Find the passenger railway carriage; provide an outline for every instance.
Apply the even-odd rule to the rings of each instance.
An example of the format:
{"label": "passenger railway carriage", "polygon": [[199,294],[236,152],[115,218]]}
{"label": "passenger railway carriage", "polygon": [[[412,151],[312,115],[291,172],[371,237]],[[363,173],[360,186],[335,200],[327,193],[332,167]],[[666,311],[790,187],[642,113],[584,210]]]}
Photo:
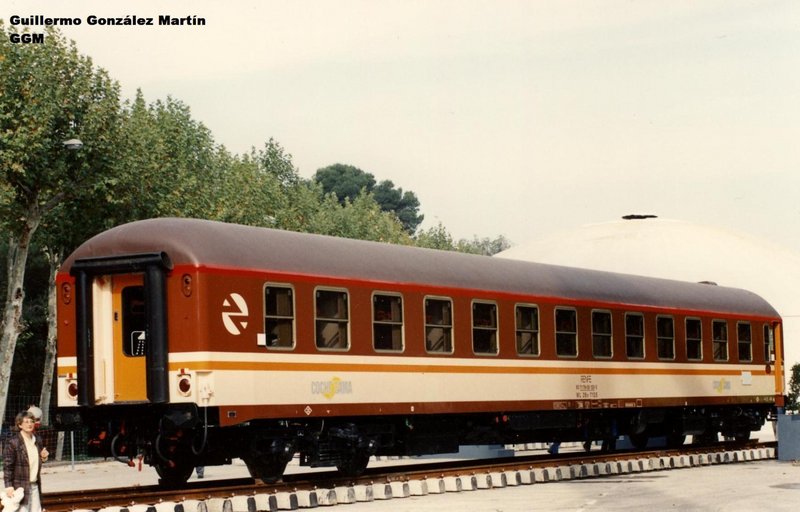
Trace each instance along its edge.
{"label": "passenger railway carriage", "polygon": [[748,438],[783,401],[781,318],[769,304],[751,292],[706,284],[687,283],[188,219],[155,219],[119,226],[90,239],[69,257],[59,275],[58,397],[62,418],[78,412],[90,429],[90,446],[97,453],[127,461],[142,457],[168,482],[185,482],[195,465],[225,464],[240,456],[256,478],[277,480],[294,454],[309,466],[334,465],[349,475],[363,471],[371,455],[408,455],[453,452],[468,444],[612,439],[625,434],[640,447],[652,436],[666,436],[671,444],[681,444],[686,436]]}

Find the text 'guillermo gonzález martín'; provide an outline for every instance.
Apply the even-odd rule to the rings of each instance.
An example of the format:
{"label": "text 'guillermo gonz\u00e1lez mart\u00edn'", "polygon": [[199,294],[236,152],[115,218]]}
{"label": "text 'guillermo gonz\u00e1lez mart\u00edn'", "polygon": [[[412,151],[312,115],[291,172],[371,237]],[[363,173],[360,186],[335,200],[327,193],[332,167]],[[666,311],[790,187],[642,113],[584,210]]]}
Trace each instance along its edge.
{"label": "text 'guillermo gonz\u00e1lez mart\u00edn'", "polygon": [[[83,17],[54,17],[37,14],[35,15],[12,15],[9,19],[11,26],[25,29],[29,27],[44,27],[85,26],[112,27],[157,26],[205,26],[207,22],[206,18],[197,15],[177,16],[163,14],[155,16],[126,15],[113,17],[105,16],[90,15]],[[26,32],[9,34],[9,38],[12,43],[43,43],[46,33]]]}

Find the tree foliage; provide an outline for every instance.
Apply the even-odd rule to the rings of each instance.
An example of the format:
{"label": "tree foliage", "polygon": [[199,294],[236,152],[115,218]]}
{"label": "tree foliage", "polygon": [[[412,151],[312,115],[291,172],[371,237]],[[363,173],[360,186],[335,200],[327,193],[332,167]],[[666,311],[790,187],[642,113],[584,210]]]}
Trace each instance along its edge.
{"label": "tree foliage", "polygon": [[451,251],[457,250],[454,244],[453,238],[441,222],[435,226],[421,232],[417,236],[415,240],[417,247]]}
{"label": "tree foliage", "polygon": [[[3,86],[0,98],[0,172],[5,185],[2,218],[7,222],[6,228],[18,234],[22,231],[25,217],[34,211],[45,214],[70,195],[95,186],[100,176],[100,171],[115,158],[114,149],[119,122],[118,109],[119,86],[102,70],[95,69],[90,58],[79,54],[73,42],[67,42],[57,31],[50,29],[43,45],[12,44],[4,29],[0,49],[0,74]],[[78,155],[65,149],[63,142],[76,137],[88,141]]]}
{"label": "tree foliage", "polygon": [[315,182],[321,185],[323,190],[326,194],[333,193],[342,205],[347,199],[352,200],[360,194],[363,188],[370,192],[376,183],[374,176],[352,165],[341,164],[337,163],[317,170],[313,178]]}
{"label": "tree foliage", "polygon": [[474,235],[472,240],[461,239],[457,242],[455,247],[457,251],[467,253],[491,256],[510,248],[511,244],[509,240],[502,235],[493,239],[488,237],[480,238]]}
{"label": "tree foliage", "polygon": [[333,193],[343,206],[347,200],[354,201],[362,191],[373,194],[374,199],[380,206],[381,210],[394,213],[409,234],[414,234],[417,228],[424,218],[419,212],[420,204],[416,194],[410,191],[404,192],[402,188],[395,188],[393,181],[385,180],[377,184],[373,175],[351,165],[336,164],[317,170],[312,180],[321,185],[325,193]]}
{"label": "tree foliage", "polygon": [[787,398],[786,409],[796,411],[800,408],[800,363],[796,363],[791,368],[791,375],[789,383],[789,388]]}
{"label": "tree foliage", "polygon": [[278,212],[275,221],[276,227],[288,230],[400,244],[411,244],[412,240],[392,213],[382,211],[371,195],[365,192],[357,196],[352,202],[348,199],[342,205],[334,194],[325,194],[321,186],[313,182],[301,182],[287,191],[288,205]]}
{"label": "tree foliage", "polygon": [[502,235],[495,238],[479,238],[475,235],[472,240],[463,239],[455,240],[441,222],[435,226],[421,232],[417,236],[415,241],[417,246],[422,247],[442,250],[455,251],[480,255],[491,256],[511,247],[510,241]]}
{"label": "tree foliage", "polygon": [[120,152],[112,188],[106,197],[108,204],[128,218],[122,219],[119,214],[112,216],[119,221],[161,216],[183,216],[204,217],[214,210],[214,196],[208,192],[219,183],[221,171],[219,166],[222,148],[215,144],[212,134],[204,125],[192,118],[189,106],[171,97],[148,104],[140,91],[133,102],[123,106],[122,111],[124,120],[120,142]]}
{"label": "tree foliage", "polygon": [[394,183],[390,180],[383,180],[371,190],[375,200],[380,206],[383,211],[393,212],[397,217],[409,234],[415,233],[419,225],[424,219],[424,215],[419,214],[420,203],[415,193],[410,191],[405,191],[401,188],[395,188]]}

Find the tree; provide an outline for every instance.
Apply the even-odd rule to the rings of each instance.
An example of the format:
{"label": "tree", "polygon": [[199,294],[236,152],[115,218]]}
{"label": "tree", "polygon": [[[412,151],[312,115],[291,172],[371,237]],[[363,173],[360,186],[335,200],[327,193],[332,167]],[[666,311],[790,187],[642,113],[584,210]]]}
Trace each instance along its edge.
{"label": "tree", "polygon": [[415,242],[418,247],[452,251],[456,250],[452,237],[443,224],[440,221],[437,225],[421,232],[416,238]]}
{"label": "tree", "polygon": [[464,239],[454,240],[454,239],[440,221],[438,225],[422,232],[417,236],[415,241],[417,246],[421,247],[452,251],[489,256],[491,256],[509,248],[511,245],[507,238],[501,235],[493,239],[487,237],[480,239],[475,235],[471,241]]}
{"label": "tree", "polygon": [[275,177],[278,181],[284,190],[297,186],[302,180],[292,162],[292,155],[287,153],[272,137],[265,143],[264,147],[257,152],[253,149],[251,152],[252,158],[258,162],[259,169]]}
{"label": "tree", "polygon": [[487,237],[481,238],[474,236],[473,240],[469,241],[465,239],[460,239],[456,244],[456,250],[460,252],[490,256],[503,251],[511,247],[510,241],[502,235],[492,239]]}
{"label": "tree", "polygon": [[337,164],[339,163],[317,170],[312,180],[321,185],[325,194],[333,193],[342,205],[348,200],[353,201],[361,192],[365,188],[368,192],[372,190],[376,182],[373,175],[351,165]]}
{"label": "tree", "polygon": [[47,320],[47,333],[45,337],[44,351],[45,355],[42,368],[42,381],[39,404],[42,411],[42,416],[41,420],[43,425],[49,425],[49,409],[55,375],[55,367],[57,352],[56,348],[57,342],[57,295],[56,278],[58,269],[62,262],[63,252],[58,249],[54,251],[45,249],[44,251],[49,268],[49,276],[47,290],[46,312],[44,316]]}
{"label": "tree", "polygon": [[393,213],[382,211],[372,196],[365,191],[352,201],[348,199],[341,205],[334,193],[325,194],[321,186],[314,182],[301,182],[285,192],[287,196],[286,206],[276,213],[275,227],[295,231],[400,244],[411,244],[411,239]]}
{"label": "tree", "polygon": [[348,199],[342,207],[337,204],[332,196],[327,196],[316,218],[319,222],[314,226],[314,232],[347,238],[375,241],[398,244],[411,244],[411,239],[393,213],[382,211],[379,205],[369,193],[362,192],[351,203]]}
{"label": "tree", "polygon": [[[73,42],[69,44],[57,30],[48,28],[44,44],[28,45],[10,43],[10,35],[15,29],[8,30],[0,23],[0,110],[0,182],[4,183],[0,214],[8,241],[7,266],[7,289],[0,338],[0,418],[5,412],[12,366],[18,338],[23,329],[21,320],[25,294],[24,287],[25,268],[34,234],[42,222],[60,204],[77,191],[93,187],[102,179],[102,172],[114,158],[113,145],[119,119],[119,87],[103,70],[95,69],[90,59],[79,54]],[[73,137],[86,141],[80,156],[65,150],[62,142]]]}
{"label": "tree", "polygon": [[302,180],[292,162],[291,156],[271,137],[260,150],[252,148],[249,154],[229,158],[230,162],[224,166],[226,170],[222,182],[215,188],[222,193],[218,200],[222,204],[228,205],[229,213],[223,216],[214,216],[210,218],[243,224],[270,227],[282,227],[281,222],[287,218],[280,213],[294,206],[294,200],[290,198],[302,184]]}
{"label": "tree", "polygon": [[395,213],[407,232],[413,234],[419,225],[424,219],[424,215],[419,214],[420,203],[414,192],[408,191],[404,192],[402,188],[396,188],[391,180],[383,180],[372,191],[376,202],[380,205],[382,210]]}
{"label": "tree", "polygon": [[787,402],[785,406],[786,410],[792,410],[797,411],[800,407],[800,363],[795,363],[791,369],[791,375],[789,383],[789,391],[787,395]]}
{"label": "tree", "polygon": [[[215,143],[211,131],[201,123],[192,118],[190,108],[182,102],[171,97],[163,101],[159,99],[147,107],[147,112],[141,112],[143,101],[138,97],[131,113],[131,120],[136,122],[126,132],[129,138],[126,144],[130,152],[125,161],[131,161],[130,173],[121,175],[132,181],[131,185],[137,196],[138,202],[142,203],[142,210],[136,218],[144,218],[162,216],[185,216],[201,218],[208,217],[216,210],[214,187],[219,184],[224,170],[219,166],[220,158],[227,152]],[[147,146],[141,147],[146,142]]]}
{"label": "tree", "polygon": [[[30,251],[25,276],[25,301],[21,323],[26,327],[18,338],[10,382],[9,395],[38,395],[42,381],[41,371],[47,330],[47,296],[48,264],[39,243],[35,240]],[[0,268],[5,269],[5,264],[7,240],[3,237],[0,241]],[[0,272],[0,289],[5,290],[7,285],[4,272]],[[41,227],[36,236],[37,240],[41,233]],[[13,415],[18,411],[9,411]]]}
{"label": "tree", "polygon": [[395,188],[393,181],[385,180],[376,185],[376,181],[373,175],[351,165],[336,164],[317,170],[312,180],[320,184],[326,194],[333,193],[343,206],[348,199],[352,203],[363,190],[373,194],[375,200],[383,211],[394,213],[400,221],[408,234],[413,234],[425,216],[419,214],[420,203],[416,195],[410,191],[404,192],[402,188]]}

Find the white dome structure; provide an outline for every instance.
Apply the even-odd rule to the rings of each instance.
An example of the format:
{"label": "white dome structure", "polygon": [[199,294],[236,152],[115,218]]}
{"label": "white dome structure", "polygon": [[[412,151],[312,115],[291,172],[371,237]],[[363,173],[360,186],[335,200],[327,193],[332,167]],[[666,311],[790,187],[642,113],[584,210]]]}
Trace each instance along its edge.
{"label": "white dome structure", "polygon": [[786,364],[787,386],[791,366],[800,361],[800,277],[800,256],[773,243],[750,236],[676,220],[659,219],[649,215],[631,215],[618,221],[589,225],[514,247],[495,256],[498,257],[694,282],[710,281],[720,285],[746,289],[760,295],[776,308],[784,319],[784,349]]}

